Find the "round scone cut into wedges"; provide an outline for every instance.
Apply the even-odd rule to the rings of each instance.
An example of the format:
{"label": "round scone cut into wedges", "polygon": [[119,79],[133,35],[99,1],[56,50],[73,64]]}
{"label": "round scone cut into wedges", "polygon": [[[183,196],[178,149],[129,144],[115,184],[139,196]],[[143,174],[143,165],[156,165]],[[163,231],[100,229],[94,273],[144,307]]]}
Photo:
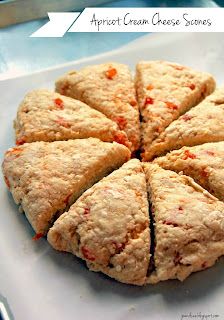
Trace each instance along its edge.
{"label": "round scone cut into wedges", "polygon": [[19,107],[14,125],[16,133],[16,143],[19,145],[27,142],[64,140],[93,137],[108,142],[116,141],[121,142],[130,148],[130,143],[127,138],[125,132],[121,131],[116,123],[105,116],[105,115],[90,107],[81,101],[66,97],[54,92],[42,89],[29,92],[21,103]]}
{"label": "round scone cut into wedges", "polygon": [[106,175],[119,167],[130,158],[130,153],[129,149],[122,145],[115,142],[111,143],[103,142],[93,137],[88,139],[82,139],[63,141],[26,143],[21,146],[9,149],[5,154],[4,161],[2,166],[6,184],[11,192],[16,203],[20,205],[36,233],[45,234],[56,217],[66,210],[84,191]]}
{"label": "round scone cut into wedges", "polygon": [[170,124],[158,138],[152,142],[148,149],[146,160],[150,160],[158,155],[162,155],[172,150],[179,149],[184,146],[192,146],[210,142],[224,141],[224,87],[221,87],[199,104]]}
{"label": "round scone cut into wedges", "polygon": [[184,175],[179,175],[175,172],[163,169],[155,164],[145,163],[144,167],[147,178],[147,184],[150,200],[152,204],[151,210],[154,221],[154,234],[155,240],[154,255],[154,270],[149,277],[148,282],[153,283],[170,279],[176,279],[183,280],[192,273],[212,266],[220,256],[224,255],[224,203],[220,201],[205,190],[195,183],[193,179]]}
{"label": "round scone cut into wedges", "polygon": [[166,156],[155,159],[154,162],[158,164],[163,168],[172,170],[179,173],[180,172],[191,177],[199,184],[220,200],[224,202],[224,141],[219,141],[221,142],[207,143],[192,147],[184,147],[179,150],[175,150],[166,155]]}
{"label": "round scone cut into wedges", "polygon": [[128,162],[92,187],[83,194],[71,208],[58,219],[48,233],[48,240],[53,247],[58,250],[70,252],[79,257],[85,260],[89,268],[94,271],[100,271],[119,281],[131,284],[142,285],[145,283],[150,259],[150,239],[148,206],[145,175],[140,160],[134,159]]}
{"label": "round scone cut into wedges", "polygon": [[142,61],[137,64],[136,71],[136,78],[135,80],[138,100],[141,114],[143,121],[141,125],[142,129],[143,155],[144,160],[149,160],[148,152],[149,152],[151,144],[165,129],[173,121],[181,115],[202,101],[205,97],[213,92],[215,88],[215,81],[210,74],[196,71],[188,67],[173,63],[164,61]]}
{"label": "round scone cut into wedges", "polygon": [[[129,68],[125,64],[111,63],[106,63],[104,64],[88,66],[78,71],[73,71],[62,77],[56,81],[56,91],[64,95],[83,101],[91,107],[105,114],[109,118],[117,123],[120,129],[125,131],[132,146],[131,150],[134,151],[139,148],[140,136],[140,127],[138,106],[137,105],[134,85]],[[121,136],[121,143],[123,139]]]}

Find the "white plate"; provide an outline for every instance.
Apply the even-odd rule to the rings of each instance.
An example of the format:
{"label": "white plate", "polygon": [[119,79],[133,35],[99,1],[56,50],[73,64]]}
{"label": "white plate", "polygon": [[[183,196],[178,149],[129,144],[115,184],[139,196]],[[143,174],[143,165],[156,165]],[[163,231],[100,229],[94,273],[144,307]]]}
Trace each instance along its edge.
{"label": "white plate", "polygon": [[[1,176],[1,186],[0,201],[1,205],[0,218],[0,294],[6,298],[16,320],[38,320],[42,319],[67,320],[81,319],[86,320],[122,320],[143,319],[170,320],[191,319],[191,315],[198,315],[197,319],[202,319],[201,315],[219,315],[218,320],[224,319],[224,277],[223,260],[219,261],[213,268],[190,276],[185,282],[171,281],[152,286],[138,287],[121,284],[101,274],[94,273],[87,270],[84,263],[70,254],[62,254],[51,249],[46,240],[32,241],[31,239],[34,234],[25,217],[17,211],[17,207],[13,202],[11,196],[7,191]],[[26,92],[34,88],[47,87],[52,88],[56,78],[68,70],[81,67],[90,63],[99,63],[112,60],[127,63],[133,70],[137,60],[148,59],[164,59],[178,62],[213,73],[219,82],[224,82],[224,39],[223,34],[166,34],[148,35],[118,50],[108,53],[18,78],[0,81],[0,115],[1,119],[0,132],[0,151],[2,156],[4,150],[14,144],[12,122],[15,116],[17,107]]]}

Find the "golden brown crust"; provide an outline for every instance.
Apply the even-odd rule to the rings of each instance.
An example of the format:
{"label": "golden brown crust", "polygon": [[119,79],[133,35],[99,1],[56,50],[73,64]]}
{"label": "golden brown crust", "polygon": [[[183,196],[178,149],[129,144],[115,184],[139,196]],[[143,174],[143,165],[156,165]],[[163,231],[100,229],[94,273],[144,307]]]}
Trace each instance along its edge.
{"label": "golden brown crust", "polygon": [[139,105],[143,120],[142,124],[143,148],[144,151],[143,156],[145,160],[149,160],[148,155],[152,142],[160,135],[169,124],[202,100],[208,95],[214,91],[215,87],[215,82],[213,78],[210,74],[195,71],[190,68],[173,63],[164,61],[144,61],[138,63],[136,70],[136,86]]}
{"label": "golden brown crust", "polygon": [[88,188],[107,174],[119,167],[130,158],[130,152],[125,146],[115,143],[106,143],[94,138],[82,139],[64,141],[27,143],[21,146],[9,149],[6,153],[3,164],[3,172],[11,192],[16,203],[20,205],[32,226],[37,233],[46,233],[53,220],[55,215],[59,215],[70,205]]}
{"label": "golden brown crust", "polygon": [[197,184],[189,177],[167,170],[165,170],[154,164],[149,164],[145,163],[144,167],[146,172],[148,188],[152,205],[152,213],[154,217],[155,239],[155,251],[154,256],[155,266],[155,270],[149,277],[149,283],[157,283],[155,282],[171,279],[178,279],[182,281],[193,272],[205,269],[213,265],[220,256],[224,255],[224,204],[216,198],[211,195]]}
{"label": "golden brown crust", "polygon": [[180,172],[193,178],[195,181],[212,194],[224,202],[224,142],[223,142],[208,143],[197,146],[191,147],[184,147],[179,150],[175,150],[166,155],[166,156],[155,159],[154,162],[158,164],[162,167],[166,169],[172,170],[178,173]]}
{"label": "golden brown crust", "polygon": [[184,146],[191,146],[198,145],[209,142],[215,142],[224,140],[224,128],[223,124],[224,120],[224,87],[218,89],[198,105],[170,124],[160,136],[155,140],[152,143],[149,147],[144,159],[149,160],[156,156],[165,154],[169,151],[176,149],[179,149]]}
{"label": "golden brown crust", "polygon": [[124,131],[119,130],[118,125],[113,121],[109,119],[103,114],[92,108],[82,102],[59,94],[48,90],[35,90],[28,93],[20,105],[17,113],[17,117],[14,123],[16,134],[16,140],[19,145],[26,142],[45,141],[52,142],[50,141],[75,139],[92,137],[97,138],[103,141],[110,142],[118,140],[129,147],[131,146]]}
{"label": "golden brown crust", "polygon": [[[213,142],[224,140],[224,87],[217,90],[198,105],[194,107],[215,89],[215,82],[211,75],[195,71],[177,64],[164,61],[151,61],[138,63],[135,83],[138,99],[137,104],[134,84],[128,67],[122,64],[112,63],[90,66],[67,74],[56,82],[56,90],[62,94],[45,90],[35,90],[26,95],[20,106],[14,124],[18,147],[11,148],[6,152],[2,167],[6,184],[11,192],[15,201],[25,213],[32,226],[37,233],[36,239],[48,232],[48,240],[56,250],[70,252],[83,259],[91,270],[103,273],[123,283],[142,285],[170,279],[178,279],[182,281],[192,273],[212,266],[219,257],[224,254],[224,203],[218,200],[214,195],[224,201],[224,142]],[[143,119],[141,129],[144,153],[142,155],[146,161],[173,149],[184,147],[156,160],[152,163],[142,163],[136,159],[130,160],[130,149],[133,156],[138,153],[140,145],[140,123],[138,105]],[[165,170],[158,165],[175,171]]]}
{"label": "golden brown crust", "polygon": [[131,77],[129,69],[126,65],[115,63],[105,63],[105,64],[89,66],[82,69],[76,72],[71,72],[60,78],[56,82],[56,91],[62,94],[81,100],[93,108],[105,114],[109,118],[117,123],[121,130],[125,131],[132,145],[132,151],[139,149],[140,132],[139,113],[135,95],[134,83]]}
{"label": "golden brown crust", "polygon": [[86,261],[89,268],[94,271],[100,271],[122,282],[127,283],[141,285],[145,283],[149,263],[150,253],[149,254],[150,244],[148,207],[145,176],[141,164],[138,159],[133,159],[96,184],[82,195],[72,207],[58,219],[48,233],[48,239],[52,246],[58,250],[71,252]]}

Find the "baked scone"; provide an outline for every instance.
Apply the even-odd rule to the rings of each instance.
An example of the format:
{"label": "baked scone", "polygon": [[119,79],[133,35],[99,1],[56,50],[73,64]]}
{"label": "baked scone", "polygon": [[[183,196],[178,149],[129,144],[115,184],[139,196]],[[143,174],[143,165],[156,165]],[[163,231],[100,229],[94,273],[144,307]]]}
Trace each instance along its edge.
{"label": "baked scone", "polygon": [[136,68],[136,80],[135,78],[137,94],[141,115],[143,120],[142,125],[143,155],[144,160],[149,160],[150,148],[151,144],[164,130],[169,124],[181,115],[202,101],[205,97],[213,92],[215,88],[215,81],[210,74],[195,71],[190,68],[173,63],[164,61],[142,61],[144,62],[139,62]]}
{"label": "baked scone", "polygon": [[224,203],[220,201],[205,190],[195,183],[193,179],[184,175],[179,175],[175,172],[163,169],[154,164],[145,163],[145,170],[147,178],[147,183],[150,200],[152,204],[151,212],[154,219],[154,233],[155,237],[154,242],[154,270],[149,277],[148,282],[153,283],[160,281],[171,279],[178,279],[182,281],[193,272],[199,271],[212,266],[218,258],[224,254]]}
{"label": "baked scone", "polygon": [[179,150],[175,150],[166,155],[166,156],[155,159],[154,162],[158,164],[163,168],[172,170],[178,173],[180,172],[193,178],[195,181],[212,194],[224,202],[224,141],[220,142],[210,143],[206,143],[198,146],[190,147],[184,147]]}
{"label": "baked scone", "polygon": [[126,161],[130,158],[130,151],[124,146],[115,142],[111,143],[103,142],[94,138],[63,141],[26,143],[21,146],[9,149],[6,153],[2,167],[6,183],[13,196],[15,201],[25,213],[34,230],[38,233],[45,234],[55,218],[68,208],[84,191],[107,174],[121,166]]}
{"label": "baked scone", "polygon": [[117,123],[120,129],[125,131],[132,145],[132,151],[139,149],[140,132],[139,113],[136,100],[134,84],[128,66],[116,63],[106,63],[104,64],[88,66],[78,71],[73,71],[62,77],[56,81],[56,91],[64,95],[83,101],[91,107],[105,114],[109,118]]}
{"label": "baked scone", "polygon": [[224,87],[222,87],[209,96],[201,103],[170,124],[158,138],[152,142],[148,149],[147,156],[144,157],[145,160],[150,160],[156,156],[165,154],[167,152],[175,149],[179,149],[184,146],[190,146],[199,145],[208,142],[215,142],[224,140]]}
{"label": "baked scone", "polygon": [[149,225],[148,206],[145,175],[143,171],[141,163],[136,158],[126,163],[119,169],[100,181],[82,195],[73,206],[56,221],[48,233],[48,240],[53,247],[58,250],[70,252],[85,260],[89,268],[94,271],[100,271],[122,282],[131,284],[142,285],[145,283],[150,257],[150,238]]}
{"label": "baked scone", "polygon": [[118,125],[113,121],[109,119],[103,114],[92,108],[82,102],[59,94],[48,90],[34,90],[26,95],[19,107],[14,125],[16,133],[16,143],[19,145],[26,142],[66,140],[73,139],[94,137],[107,142],[118,141],[130,147],[130,144],[124,131],[119,130]]}

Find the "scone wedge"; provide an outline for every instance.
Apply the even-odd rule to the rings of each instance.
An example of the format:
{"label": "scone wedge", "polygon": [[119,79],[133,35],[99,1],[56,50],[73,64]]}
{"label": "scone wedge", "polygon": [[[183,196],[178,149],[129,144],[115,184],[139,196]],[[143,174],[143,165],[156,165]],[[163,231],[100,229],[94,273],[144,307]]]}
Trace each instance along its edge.
{"label": "scone wedge", "polygon": [[132,145],[132,151],[137,150],[139,146],[140,132],[139,113],[136,100],[134,84],[128,67],[124,64],[112,63],[106,63],[104,64],[87,66],[79,71],[73,71],[62,77],[56,81],[56,91],[64,95],[83,101],[91,107],[105,114],[109,118],[117,123],[120,129],[125,131]]}
{"label": "scone wedge", "polygon": [[224,201],[224,141],[220,141],[222,142],[208,143],[192,147],[184,147],[179,150],[175,150],[166,155],[166,156],[155,159],[154,162],[158,164],[163,168],[172,170],[178,173],[180,172],[188,176],[192,177],[195,181],[212,194],[222,201]]}
{"label": "scone wedge", "polygon": [[218,258],[224,254],[224,203],[220,201],[205,190],[195,183],[193,179],[184,175],[179,175],[175,172],[163,169],[155,164],[145,163],[144,168],[146,173],[149,196],[152,204],[151,210],[154,221],[154,270],[149,277],[148,282],[153,283],[170,279],[178,279],[182,281],[193,272],[199,271],[212,266]]}
{"label": "scone wedge", "polygon": [[148,149],[146,160],[150,160],[156,156],[165,154],[167,152],[175,149],[179,149],[184,146],[192,146],[210,142],[224,141],[224,87],[217,89],[217,90],[198,105],[183,115],[178,119],[170,124],[158,138],[152,142]]}
{"label": "scone wedge", "polygon": [[117,280],[126,283],[138,285],[142,285],[145,283],[150,257],[150,238],[149,225],[148,206],[145,175],[141,163],[136,158],[128,162],[105,178],[96,184],[82,195],[71,208],[58,219],[48,233],[48,240],[53,247],[58,250],[70,252],[86,261],[89,268],[94,271],[100,271]]}
{"label": "scone wedge", "polygon": [[84,103],[78,100],[73,99],[48,90],[39,89],[29,92],[21,103],[19,107],[14,125],[16,133],[16,143],[19,145],[26,142],[45,141],[49,142],[59,140],[65,140],[94,137],[107,142],[117,141],[130,147],[130,143],[127,138],[125,132],[121,131],[116,123],[108,118],[103,114],[95,110]]}
{"label": "scone wedge", "polygon": [[138,63],[136,70],[136,86],[137,94],[141,115],[143,120],[142,124],[143,158],[147,161],[149,157],[148,154],[152,142],[160,136],[160,135],[170,123],[203,100],[205,97],[213,92],[215,88],[215,81],[211,75],[209,74],[196,71],[190,68],[173,63],[164,61],[144,61]]}
{"label": "scone wedge", "polygon": [[93,137],[88,139],[82,139],[63,141],[26,143],[21,146],[9,149],[5,155],[2,167],[6,183],[13,196],[15,201],[25,213],[34,230],[39,234],[45,234],[54,220],[72,204],[84,191],[113,170],[118,168],[126,161],[130,158],[130,151],[124,146],[115,142],[111,143],[103,142]]}

